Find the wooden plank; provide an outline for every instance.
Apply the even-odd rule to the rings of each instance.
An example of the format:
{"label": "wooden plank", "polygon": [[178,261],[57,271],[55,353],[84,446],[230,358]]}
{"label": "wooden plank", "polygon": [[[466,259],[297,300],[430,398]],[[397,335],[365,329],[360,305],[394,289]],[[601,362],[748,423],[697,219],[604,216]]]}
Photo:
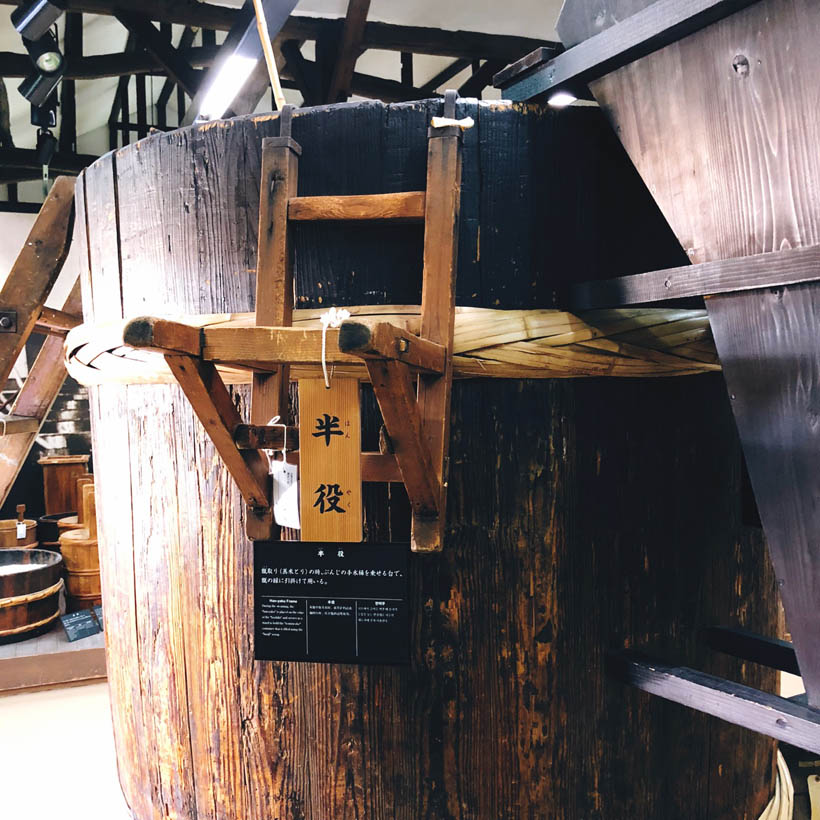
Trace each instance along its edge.
{"label": "wooden plank", "polygon": [[349,0],[338,50],[338,56],[331,77],[326,102],[333,103],[346,101],[351,92],[351,83],[356,62],[363,50],[362,46],[367,16],[370,6],[370,0]]}
{"label": "wooden plank", "polygon": [[820,245],[811,245],[738,258],[722,259],[690,265],[597,281],[582,282],[572,286],[570,293],[570,308],[576,311],[649,303],[667,300],[788,285],[820,279]]}
{"label": "wooden plank", "polygon": [[728,627],[710,627],[700,631],[699,636],[704,643],[712,649],[736,657],[796,675],[800,674],[793,645],[789,642],[756,634],[743,629]]}
{"label": "wooden plank", "polygon": [[[460,203],[461,197],[462,135],[458,129],[442,129],[438,132],[432,130],[428,142],[421,324],[419,336],[446,347],[445,371],[441,377],[420,376],[418,387],[418,403],[424,438],[432,460],[433,476],[439,489],[439,501],[435,508],[440,514],[435,523],[427,515],[413,514],[412,548],[416,551],[438,551],[442,549],[446,506],[447,467],[450,431],[450,405],[452,385],[452,362]],[[447,96],[444,107],[445,116],[455,116],[455,99]]]}
{"label": "wooden plank", "polygon": [[[4,503],[36,439],[42,424],[46,419],[66,377],[64,362],[63,340],[56,336],[49,336],[45,340],[11,409],[12,414],[36,420],[36,428],[20,435],[0,437],[0,503]],[[64,312],[71,314],[79,313],[82,309],[79,279],[67,297],[63,307]]]}
{"label": "wooden plank", "polygon": [[288,207],[288,218],[295,221],[376,220],[394,219],[414,221],[423,219],[425,210],[425,192],[421,191],[364,195],[295,197],[290,200]]}
{"label": "wooden plank", "polygon": [[[299,365],[320,365],[322,356],[322,331],[317,329],[306,329],[286,327],[246,327],[242,328],[214,326],[203,328],[203,340],[202,357],[206,360],[225,363],[230,362],[255,363],[262,370],[284,364]],[[327,332],[326,349],[326,360],[328,364],[351,364],[360,363],[360,357],[340,352],[338,345],[339,328],[329,328]]]}
{"label": "wooden plank", "polygon": [[301,536],[304,541],[357,542],[362,540],[361,429],[358,380],[334,378],[328,390],[322,379],[299,379],[300,475],[300,502]]}
{"label": "wooden plank", "polygon": [[394,454],[411,504],[415,521],[439,521],[442,492],[423,427],[419,406],[406,365],[388,360],[367,360],[366,364],[374,391],[394,450]]}
{"label": "wooden plank", "polygon": [[71,314],[65,311],[58,310],[44,306],[41,311],[36,323],[35,329],[41,328],[64,335],[70,330],[80,325],[83,320],[81,315]]}
{"label": "wooden plank", "polygon": [[669,45],[757,1],[753,0],[658,0],[646,8],[568,50],[544,64],[534,66],[532,59],[526,58],[518,65],[500,72],[495,81],[497,86],[504,90],[504,96],[515,101],[527,100],[544,93],[564,89],[574,92],[586,84]]}
{"label": "wooden plank", "polygon": [[45,301],[61,270],[69,249],[74,210],[73,206],[74,180],[68,177],[57,177],[0,292],[0,308],[17,311],[17,330],[12,333],[0,333],[0,383],[5,383],[19,354],[33,329]]}
{"label": "wooden plank", "polygon": [[7,415],[0,415],[0,436],[6,436],[18,434],[37,433],[40,428],[40,422],[37,418],[20,416],[13,414]]}
{"label": "wooden plank", "polygon": [[268,487],[268,464],[257,451],[238,451],[233,440],[233,432],[241,419],[224,384],[213,366],[192,357],[168,354],[165,359],[224,463],[236,482],[243,497],[249,506],[263,508],[270,506]]}
{"label": "wooden plank", "polygon": [[414,367],[424,372],[440,374],[444,372],[446,360],[446,347],[426,339],[410,334],[407,330],[385,322],[369,325],[359,322],[348,320],[341,324],[338,343],[341,352],[353,354],[367,359],[378,358],[395,360]]}
{"label": "wooden plank", "polygon": [[814,283],[769,290],[714,296],[706,301],[712,328],[766,538],[810,706],[820,707],[820,619],[816,616],[820,605],[820,547],[815,534],[820,531],[820,508],[815,501],[820,495],[820,473],[817,469],[817,454],[820,449],[820,426],[817,422],[820,376],[820,284]]}
{"label": "wooden plank", "polygon": [[820,712],[793,701],[763,692],[750,687],[684,667],[676,667],[629,652],[622,652],[612,657],[610,663],[611,672],[621,680],[644,691],[788,743],[799,748],[820,754]]}

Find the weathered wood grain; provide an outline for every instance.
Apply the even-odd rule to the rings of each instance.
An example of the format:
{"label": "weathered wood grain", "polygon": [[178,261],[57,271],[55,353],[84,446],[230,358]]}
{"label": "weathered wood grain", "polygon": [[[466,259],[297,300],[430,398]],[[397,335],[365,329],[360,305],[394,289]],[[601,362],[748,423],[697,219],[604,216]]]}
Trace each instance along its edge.
{"label": "weathered wood grain", "polygon": [[425,205],[425,191],[417,191],[370,195],[294,197],[288,202],[288,214],[290,219],[296,221],[344,221],[396,219],[403,220],[423,220]]}
{"label": "weathered wood grain", "polygon": [[[648,820],[757,820],[772,787],[772,746],[767,740],[609,682],[602,671],[605,650],[637,645],[752,685],[774,686],[773,675],[703,651],[694,640],[696,626],[721,622],[775,634],[774,586],[759,532],[740,526],[740,450],[720,377],[706,375],[692,380],[474,381],[454,385],[447,529],[442,555],[412,557],[412,661],[409,669],[253,662],[251,550],[243,531],[242,498],[178,387],[105,385],[91,389],[110,682],[121,779],[136,819],[223,820],[362,818],[385,820],[642,817]],[[510,308],[550,306],[553,291],[569,281],[680,265],[680,252],[597,110],[551,112],[460,102],[456,116],[474,116],[478,126],[465,133],[458,281],[459,304]],[[102,197],[88,222],[93,258],[117,229],[123,240],[103,266],[92,261],[95,320],[143,314],[248,312],[254,305],[260,141],[279,132],[275,117],[258,117],[154,136],[102,159],[94,169]],[[429,116],[441,113],[440,101],[386,107],[373,103],[298,111],[292,133],[301,145],[300,196],[424,189]],[[294,276],[299,307],[420,303],[422,254],[421,226],[395,223],[366,227],[316,222],[296,226]],[[365,538],[409,540],[410,509],[400,484],[364,485]],[[362,386],[362,450],[376,452],[381,421],[370,387]],[[247,421],[247,388],[232,391]],[[122,264],[122,289],[108,291]]]}

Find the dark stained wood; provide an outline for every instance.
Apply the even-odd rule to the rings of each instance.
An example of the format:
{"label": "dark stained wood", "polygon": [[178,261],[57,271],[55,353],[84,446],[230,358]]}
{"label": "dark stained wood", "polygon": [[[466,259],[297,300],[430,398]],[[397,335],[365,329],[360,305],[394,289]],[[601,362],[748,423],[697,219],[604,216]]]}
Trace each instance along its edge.
{"label": "dark stained wood", "polygon": [[136,38],[137,44],[154,56],[166,70],[169,76],[192,97],[196,94],[201,78],[184,57],[167,40],[154,25],[139,14],[120,10],[115,13],[116,19]]}
{"label": "dark stained wood", "polygon": [[338,343],[341,351],[347,353],[354,353],[365,358],[391,359],[413,367],[423,372],[440,374],[444,372],[447,359],[447,351],[445,346],[412,334],[403,329],[385,322],[380,322],[370,325],[350,320],[341,324]]}
{"label": "dark stained wood", "polygon": [[482,92],[487,86],[492,85],[494,76],[499,69],[503,67],[503,62],[496,60],[487,60],[478,68],[473,73],[458,89],[459,96],[466,97],[476,97],[481,98]]}
{"label": "dark stained wood", "polygon": [[740,436],[787,618],[810,706],[820,707],[820,622],[816,616],[820,593],[820,551],[813,536],[820,526],[820,513],[814,500],[820,492],[820,479],[815,468],[820,436],[815,416],[820,367],[816,340],[820,331],[820,285],[806,284],[771,290],[716,296],[707,300],[710,321]]}
{"label": "dark stained wood", "polygon": [[753,0],[659,0],[593,36],[545,63],[540,64],[529,56],[498,75],[496,83],[511,100],[523,101],[545,93],[566,89],[574,92],[585,85],[686,37],[757,1]]}
{"label": "dark stained wood", "polygon": [[127,322],[123,330],[123,344],[142,349],[158,351],[163,353],[168,352],[184,353],[190,356],[197,356],[201,355],[203,345],[201,328],[175,321],[152,317],[138,317]]}
{"label": "dark stained wood", "polygon": [[420,98],[424,98],[433,94],[443,85],[470,66],[471,60],[464,58],[455,60],[435,75],[427,82],[419,88]]}
{"label": "dark stained wood", "polygon": [[745,727],[809,751],[820,753],[820,712],[789,700],[714,676],[683,667],[676,667],[631,653],[613,656],[610,663],[613,672],[625,682],[644,691]]}
{"label": "dark stained wood", "polygon": [[590,282],[582,282],[572,286],[569,298],[570,310],[585,310],[648,303],[665,300],[782,286],[820,279],[820,246],[811,245],[739,258],[722,259],[674,268]]}
{"label": "dark stained wood", "polygon": [[[49,456],[38,458],[38,464],[42,467],[46,514],[52,514],[80,509],[76,491],[76,480],[83,475],[87,474],[89,455],[64,455],[62,456]],[[39,420],[35,432],[39,432]]]}
{"label": "dark stained wood", "polygon": [[733,656],[796,675],[800,675],[793,645],[789,642],[759,635],[740,629],[729,627],[708,627],[700,632],[701,639],[713,650],[724,652]]}
{"label": "dark stained wood", "polygon": [[425,191],[393,193],[349,196],[328,196],[294,197],[288,202],[288,215],[291,220],[299,221],[320,220],[376,220],[391,219],[424,220]]}
{"label": "dark stained wood", "polygon": [[326,102],[332,103],[345,101],[351,93],[351,84],[356,62],[362,51],[362,44],[367,17],[370,6],[370,0],[349,0],[340,40],[337,60],[332,73]]}
{"label": "dark stained wood", "polygon": [[[602,672],[605,650],[634,645],[681,659],[682,663],[774,691],[774,673],[705,650],[694,640],[697,626],[733,622],[762,634],[776,634],[776,594],[760,531],[741,526],[741,455],[723,381],[711,375],[687,379],[551,381],[468,380],[454,384],[445,549],[439,556],[411,556],[412,662],[408,669],[253,662],[250,541],[245,537],[243,499],[181,392],[171,385],[91,387],[103,589],[106,598],[109,675],[120,775],[136,820],[192,820],[365,817],[371,820],[640,817],[644,820],[757,820],[773,789],[773,744],[766,738],[608,681]],[[572,280],[680,265],[680,251],[597,109],[579,108],[561,113],[464,102],[455,115],[475,117],[477,126],[465,133],[457,303],[515,309],[550,305],[554,289]],[[275,116],[160,134],[106,157],[85,173],[94,299],[84,305],[87,321],[144,315],[246,312],[254,307],[261,139],[279,134]],[[299,193],[306,196],[424,189],[429,118],[442,113],[440,101],[386,106],[373,102],[299,112],[292,133],[303,148]],[[314,222],[296,226],[296,302],[314,310],[353,304],[418,304],[424,239],[418,224],[361,225]],[[366,539],[409,540],[409,504],[400,484],[364,484]],[[362,385],[363,450],[375,452],[382,423],[371,389]],[[231,393],[247,420],[249,390],[238,386]]]}

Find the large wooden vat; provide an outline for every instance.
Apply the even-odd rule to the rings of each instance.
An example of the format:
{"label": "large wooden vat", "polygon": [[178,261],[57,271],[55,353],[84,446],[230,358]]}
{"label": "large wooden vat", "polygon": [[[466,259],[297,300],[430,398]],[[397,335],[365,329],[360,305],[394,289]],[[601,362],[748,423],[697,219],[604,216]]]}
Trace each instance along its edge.
{"label": "large wooden vat", "polygon": [[[697,626],[734,621],[763,633],[775,630],[775,596],[759,530],[742,521],[742,460],[722,380],[709,375],[682,379],[557,381],[465,380],[454,387],[447,537],[443,555],[412,557],[412,664],[407,668],[253,662],[251,556],[238,492],[177,387],[104,384],[90,390],[109,677],[121,783],[137,820],[183,820],[495,818],[756,818],[770,795],[773,781],[772,741],[648,697],[605,678],[607,650],[643,646],[756,685],[773,685],[770,674],[700,652],[694,639]],[[478,121],[465,137],[458,304],[516,308],[552,305],[554,290],[570,281],[679,263],[681,252],[597,110],[563,112],[461,102],[458,113]],[[253,308],[261,139],[279,132],[275,116],[233,120],[153,137],[105,156],[79,180],[77,237],[89,266],[83,275],[85,320],[101,322],[125,315],[243,311]],[[372,103],[299,110],[292,131],[302,148],[298,191],[305,195],[415,190],[424,186],[427,124],[441,102],[388,106]],[[297,306],[419,302],[421,238],[418,226],[313,225],[297,231]],[[365,522],[368,540],[407,540],[410,514],[401,486],[366,485]],[[363,447],[376,449],[379,427],[372,395],[365,389]]]}

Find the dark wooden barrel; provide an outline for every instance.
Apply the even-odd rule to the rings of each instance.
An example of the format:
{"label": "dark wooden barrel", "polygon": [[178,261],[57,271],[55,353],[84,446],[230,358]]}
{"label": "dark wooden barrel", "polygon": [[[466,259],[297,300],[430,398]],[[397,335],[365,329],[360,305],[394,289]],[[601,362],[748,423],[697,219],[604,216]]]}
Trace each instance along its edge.
{"label": "dark wooden barrel", "polygon": [[61,555],[45,550],[27,548],[0,550],[0,645],[29,639],[50,629],[59,615],[62,563]]}
{"label": "dark wooden barrel", "polygon": [[[629,689],[605,676],[606,652],[629,645],[771,689],[775,675],[708,654],[696,644],[697,627],[723,622],[775,635],[775,591],[760,532],[744,505],[742,460],[723,382],[718,374],[677,379],[546,381],[465,380],[454,385],[446,545],[441,555],[412,557],[412,662],[407,668],[253,662],[251,554],[239,494],[177,387],[105,384],[90,390],[110,686],[121,782],[136,820],[399,819],[625,818],[705,820],[757,818],[773,788],[773,744],[764,738]],[[474,116],[477,126],[465,134],[457,303],[500,308],[549,307],[567,282],[681,264],[682,252],[598,111],[590,108],[564,111],[461,101],[457,116]],[[86,321],[107,322],[125,316],[253,310],[261,140],[279,133],[275,114],[215,123],[152,137],[107,155],[86,170],[78,185],[78,228]],[[441,102],[389,105],[367,103],[298,110],[293,136],[302,146],[298,192],[307,195],[417,190],[424,187],[427,125]],[[421,229],[414,225],[310,224],[296,228],[297,305],[304,307],[420,302]],[[408,540],[410,512],[401,486],[365,485],[365,527],[368,540]],[[371,392],[365,388],[363,447],[377,450],[379,423]],[[245,408],[247,389],[236,388],[237,401]]]}

